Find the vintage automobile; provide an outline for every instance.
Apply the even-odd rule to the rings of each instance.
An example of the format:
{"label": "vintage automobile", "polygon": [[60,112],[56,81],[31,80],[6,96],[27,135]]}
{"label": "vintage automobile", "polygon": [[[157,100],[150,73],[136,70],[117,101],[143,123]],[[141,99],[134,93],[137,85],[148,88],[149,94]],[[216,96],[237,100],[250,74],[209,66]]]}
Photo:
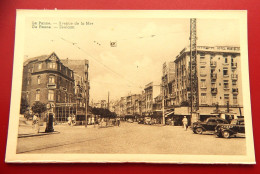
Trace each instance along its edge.
{"label": "vintage automobile", "polygon": [[150,124],[152,124],[152,120],[151,117],[145,117],[144,120],[144,124],[152,125]]}
{"label": "vintage automobile", "polygon": [[220,137],[229,138],[233,135],[236,136],[238,134],[245,134],[244,118],[243,120],[243,118],[239,118],[237,119],[233,119],[230,124],[218,124],[215,129],[215,133],[216,137]]}
{"label": "vintage automobile", "polygon": [[199,134],[201,134],[206,131],[214,132],[215,131],[215,127],[219,124],[228,124],[228,121],[224,119],[217,117],[211,117],[207,118],[204,122],[198,121],[193,123],[191,127],[191,129],[192,129],[194,133]]}

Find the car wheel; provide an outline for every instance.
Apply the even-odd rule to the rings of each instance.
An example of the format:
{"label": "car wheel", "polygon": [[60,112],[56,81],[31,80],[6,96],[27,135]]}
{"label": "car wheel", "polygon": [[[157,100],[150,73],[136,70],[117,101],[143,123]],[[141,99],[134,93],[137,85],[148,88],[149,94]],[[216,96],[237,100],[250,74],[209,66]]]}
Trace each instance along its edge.
{"label": "car wheel", "polygon": [[202,128],[196,128],[195,132],[198,134],[202,134],[203,131]]}
{"label": "car wheel", "polygon": [[224,138],[230,138],[230,133],[228,131],[224,131],[222,134]]}

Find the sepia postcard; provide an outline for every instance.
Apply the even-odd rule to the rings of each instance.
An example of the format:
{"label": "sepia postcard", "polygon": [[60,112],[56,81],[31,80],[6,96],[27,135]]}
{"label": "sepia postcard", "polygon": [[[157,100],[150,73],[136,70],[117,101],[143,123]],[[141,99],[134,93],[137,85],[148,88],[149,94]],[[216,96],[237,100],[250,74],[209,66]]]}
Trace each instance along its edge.
{"label": "sepia postcard", "polygon": [[249,81],[247,33],[247,11],[235,11],[143,10],[17,10],[12,89],[8,137],[5,162],[20,163],[91,162],[189,163],[228,164],[255,164]]}

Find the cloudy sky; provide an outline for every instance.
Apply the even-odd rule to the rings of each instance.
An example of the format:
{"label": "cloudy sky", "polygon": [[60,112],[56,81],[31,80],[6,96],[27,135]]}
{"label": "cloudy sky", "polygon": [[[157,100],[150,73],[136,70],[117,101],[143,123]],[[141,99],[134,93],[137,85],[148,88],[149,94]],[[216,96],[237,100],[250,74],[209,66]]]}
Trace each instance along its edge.
{"label": "cloudy sky", "polygon": [[[110,99],[117,99],[130,93],[141,93],[145,85],[152,81],[156,84],[159,84],[162,73],[162,64],[166,61],[173,61],[178,54],[184,47],[189,45],[189,19],[160,19],[140,18],[136,19],[120,18],[108,18],[104,19],[100,18],[76,18],[27,18],[24,49],[25,51],[25,59],[54,52],[62,59],[68,58],[73,59],[89,59],[89,78],[91,87],[90,92],[90,99],[96,101],[102,99],[107,99],[107,93],[110,92]],[[197,25],[198,45],[204,45],[215,46],[219,45],[228,46],[239,46],[239,20],[224,19],[197,19]],[[32,21],[69,22],[90,22],[94,25],[75,26],[75,29],[33,29],[31,26]],[[109,42],[117,42],[117,47],[111,47]]]}

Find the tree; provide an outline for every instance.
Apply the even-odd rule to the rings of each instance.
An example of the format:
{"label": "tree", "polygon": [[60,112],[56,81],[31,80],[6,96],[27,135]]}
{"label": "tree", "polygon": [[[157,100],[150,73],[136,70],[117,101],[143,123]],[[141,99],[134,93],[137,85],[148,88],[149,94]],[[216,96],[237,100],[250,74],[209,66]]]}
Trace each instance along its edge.
{"label": "tree", "polygon": [[95,115],[100,115],[100,117],[105,118],[115,118],[116,117],[116,113],[112,112],[107,109],[101,108],[95,108],[95,107],[91,109],[91,112]]}
{"label": "tree", "polygon": [[34,113],[38,113],[39,115],[47,110],[46,106],[47,105],[41,102],[37,101],[33,104],[32,109],[32,110]]}
{"label": "tree", "polygon": [[29,106],[28,101],[24,98],[22,96],[20,104],[20,114],[24,114]]}

